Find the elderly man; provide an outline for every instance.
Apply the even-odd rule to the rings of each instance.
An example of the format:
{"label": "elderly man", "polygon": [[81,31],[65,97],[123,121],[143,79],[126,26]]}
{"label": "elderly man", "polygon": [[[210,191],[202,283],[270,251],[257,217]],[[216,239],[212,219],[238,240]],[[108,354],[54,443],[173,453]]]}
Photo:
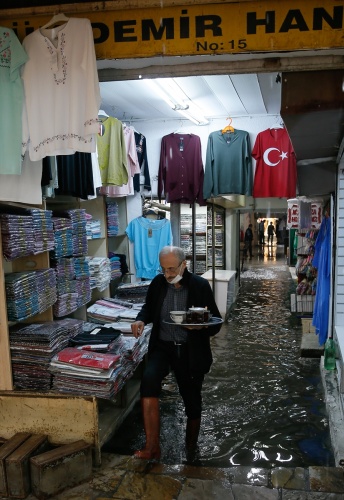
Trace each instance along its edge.
{"label": "elderly man", "polygon": [[145,303],[132,326],[132,331],[135,337],[140,336],[145,325],[149,323],[153,324],[150,338],[147,363],[142,378],[140,391],[146,443],[144,448],[135,452],[135,457],[148,460],[161,458],[159,399],[163,379],[173,370],[184,405],[187,418],[186,435],[186,447],[189,452],[196,448],[201,422],[202,400],[201,392],[204,376],[209,370],[212,363],[212,356],[209,339],[220,330],[221,324],[206,326],[187,326],[170,323],[170,310],[186,310],[193,306],[206,307],[215,318],[220,316],[209,281],[187,270],[184,251],[180,247],[167,246],[160,251],[159,258],[162,272],[154,278],[149,286]]}

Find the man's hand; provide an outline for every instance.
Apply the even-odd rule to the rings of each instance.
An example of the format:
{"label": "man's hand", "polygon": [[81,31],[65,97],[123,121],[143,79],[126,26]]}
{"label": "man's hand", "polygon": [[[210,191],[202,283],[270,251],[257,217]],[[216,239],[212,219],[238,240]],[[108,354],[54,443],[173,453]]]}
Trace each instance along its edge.
{"label": "man's hand", "polygon": [[140,337],[142,335],[145,324],[144,322],[140,321],[136,321],[131,324],[131,329],[134,336],[136,338]]}

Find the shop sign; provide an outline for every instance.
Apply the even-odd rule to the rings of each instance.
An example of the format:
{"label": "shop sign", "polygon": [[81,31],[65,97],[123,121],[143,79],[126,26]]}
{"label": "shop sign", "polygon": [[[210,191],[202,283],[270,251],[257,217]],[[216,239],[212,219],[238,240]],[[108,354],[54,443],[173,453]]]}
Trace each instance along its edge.
{"label": "shop sign", "polygon": [[311,206],[311,216],[312,228],[318,229],[320,227],[322,219],[322,207],[321,203],[312,203]]}
{"label": "shop sign", "polygon": [[[300,229],[301,221],[301,211],[299,203],[292,202],[288,202],[287,221],[287,229]],[[322,219],[322,204],[317,202],[313,202],[311,203],[304,203],[304,208],[310,205],[311,219],[311,228],[316,229],[320,227]]]}
{"label": "shop sign", "polygon": [[287,228],[290,229],[297,229],[299,226],[299,214],[300,216],[299,205],[296,203],[289,203],[288,201],[287,223]]}
{"label": "shop sign", "polygon": [[[143,57],[223,54],[241,54],[259,52],[314,50],[343,47],[344,7],[344,0],[287,0],[275,1],[259,1],[179,6],[156,8],[138,8],[134,10],[105,10],[91,11],[85,14],[67,14],[89,18],[92,23],[97,59],[134,58]],[[17,18],[0,20],[0,24],[12,28],[21,40],[28,34],[48,22],[51,16],[41,15],[29,16],[22,15]]]}

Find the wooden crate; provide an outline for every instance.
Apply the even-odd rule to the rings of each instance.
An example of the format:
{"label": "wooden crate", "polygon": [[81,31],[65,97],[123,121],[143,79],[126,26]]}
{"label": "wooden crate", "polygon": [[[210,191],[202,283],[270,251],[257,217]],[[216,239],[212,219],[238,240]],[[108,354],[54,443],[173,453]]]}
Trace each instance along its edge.
{"label": "wooden crate", "polygon": [[5,461],[8,496],[15,498],[26,498],[31,490],[30,465],[29,458],[48,450],[49,445],[47,436],[43,435],[33,434],[9,456]]}
{"label": "wooden crate", "polygon": [[33,494],[40,500],[44,500],[48,498],[52,497],[65,489],[70,488],[92,477],[92,454],[91,445],[82,440],[70,444],[62,446],[34,457],[30,458],[31,482]]}

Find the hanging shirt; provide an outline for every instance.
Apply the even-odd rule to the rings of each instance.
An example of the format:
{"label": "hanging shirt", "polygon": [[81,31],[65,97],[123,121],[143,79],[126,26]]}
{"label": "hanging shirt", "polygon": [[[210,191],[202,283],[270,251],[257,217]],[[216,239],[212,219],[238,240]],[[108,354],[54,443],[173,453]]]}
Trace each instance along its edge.
{"label": "hanging shirt", "polygon": [[111,197],[121,197],[129,195],[134,195],[134,190],[133,181],[134,175],[140,173],[140,169],[138,161],[134,131],[130,127],[124,126],[123,129],[125,144],[127,155],[127,168],[128,182],[120,186],[102,186],[100,189],[100,194]]}
{"label": "hanging shirt", "polygon": [[176,134],[172,133],[162,138],[158,178],[158,194],[160,202],[161,200],[163,191],[167,202],[192,203],[196,201],[201,205],[205,205],[203,197],[203,188],[204,172],[201,151],[201,142],[199,136],[192,134]]}
{"label": "hanging shirt", "polygon": [[258,134],[252,151],[252,155],[256,160],[256,166],[253,189],[253,197],[276,197],[295,198],[296,194],[297,171],[296,166],[296,156],[293,147],[286,129],[282,128],[280,129],[268,129]]}
{"label": "hanging shirt", "polygon": [[21,173],[22,165],[22,110],[24,98],[24,93],[23,84],[20,73],[21,66],[27,61],[28,57],[14,32],[10,29],[5,27],[0,27],[0,108],[1,112],[0,129],[0,174],[12,174],[16,175]]}
{"label": "hanging shirt", "polygon": [[92,28],[89,19],[71,18],[65,24],[53,29],[38,29],[24,38],[23,45],[29,57],[23,69],[22,77],[24,82],[26,110],[27,116],[24,120],[23,140],[28,146],[31,160],[37,160],[47,156],[71,154],[77,152],[95,152],[96,146],[96,136],[99,128],[98,113],[100,102],[100,94]]}
{"label": "hanging shirt", "polygon": [[42,160],[34,162],[31,161],[27,151],[23,160],[21,172],[19,175],[13,174],[0,175],[0,200],[4,202],[16,202],[26,204],[34,204],[39,205],[43,203],[42,196],[41,180],[42,174]]}
{"label": "hanging shirt", "polygon": [[121,186],[128,182],[127,159],[127,154],[122,122],[116,118],[112,117],[108,117],[105,119],[101,119],[104,126],[104,133],[102,136],[98,135],[97,140],[97,146],[99,166],[103,185],[112,185]]}
{"label": "hanging shirt", "polygon": [[226,194],[240,194],[250,196],[252,193],[252,166],[250,140],[248,132],[236,129],[232,132],[223,134],[221,130],[210,133],[207,146],[203,195],[205,199]]}
{"label": "hanging shirt", "polygon": [[[144,177],[144,183],[143,188],[151,192],[151,182],[150,180],[149,169],[147,151],[146,139],[144,135],[138,132],[134,131],[136,146],[137,154],[140,167],[141,173]],[[134,177],[134,190],[140,193],[140,175],[136,174]]]}
{"label": "hanging shirt", "polygon": [[167,245],[172,245],[172,235],[171,224],[168,219],[155,220],[142,217],[137,217],[130,222],[126,229],[126,233],[130,241],[134,243],[134,258],[137,277],[151,279],[157,275],[160,267],[159,258],[159,253],[162,248]]}
{"label": "hanging shirt", "polygon": [[56,157],[57,165],[58,180],[59,186],[55,190],[55,195],[68,195],[86,200],[90,196],[95,196],[95,191],[93,181],[93,171],[92,158],[90,153],[83,153],[77,152],[72,155],[59,155]]}

